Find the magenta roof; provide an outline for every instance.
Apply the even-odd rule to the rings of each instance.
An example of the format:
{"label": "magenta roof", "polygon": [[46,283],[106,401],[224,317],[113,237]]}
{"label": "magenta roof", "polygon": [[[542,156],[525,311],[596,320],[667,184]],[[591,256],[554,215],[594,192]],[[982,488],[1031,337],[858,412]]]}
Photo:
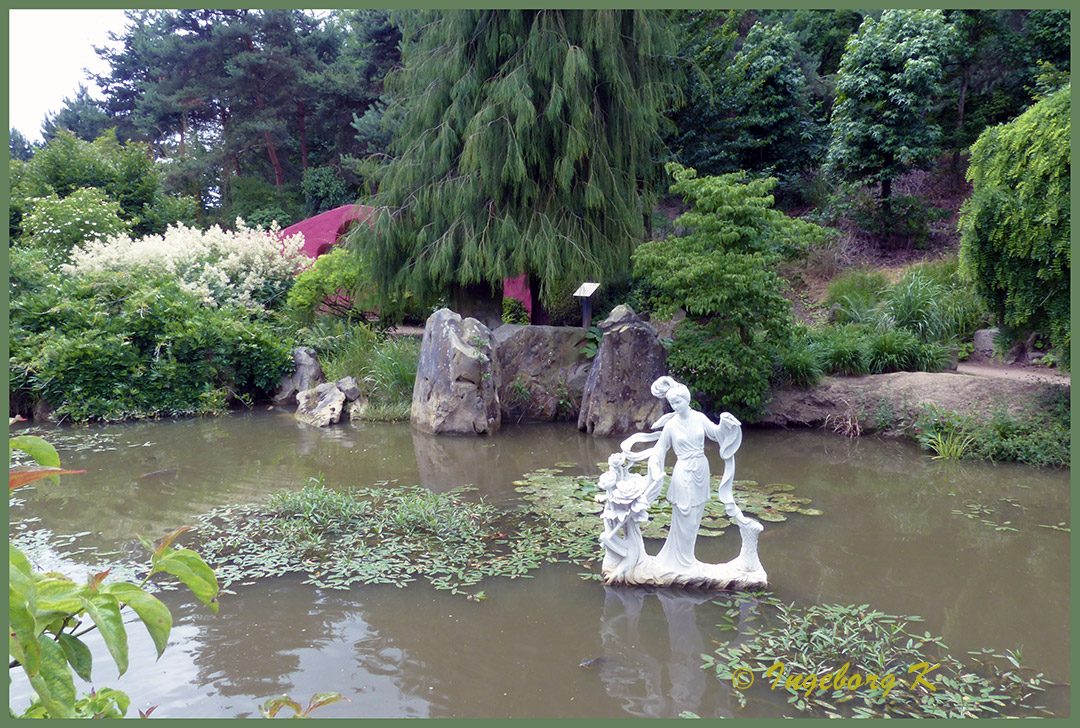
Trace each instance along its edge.
{"label": "magenta roof", "polygon": [[326,252],[345,233],[352,222],[358,220],[367,220],[375,209],[365,205],[351,204],[332,209],[296,223],[282,230],[280,235],[287,237],[300,233],[304,236],[303,251],[310,257],[314,258]]}

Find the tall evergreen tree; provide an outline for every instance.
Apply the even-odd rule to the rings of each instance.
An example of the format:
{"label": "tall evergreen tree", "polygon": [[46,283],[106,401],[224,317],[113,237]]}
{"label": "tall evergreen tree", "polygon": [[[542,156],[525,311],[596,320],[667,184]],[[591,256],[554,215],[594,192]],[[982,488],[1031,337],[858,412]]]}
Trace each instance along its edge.
{"label": "tall evergreen tree", "polygon": [[394,98],[387,117],[400,125],[391,160],[380,173],[376,203],[380,211],[373,231],[358,225],[353,242],[370,257],[385,307],[397,295],[408,292],[425,300],[450,292],[460,313],[497,321],[503,278],[528,272],[536,306],[561,283],[608,278],[628,268],[631,249],[643,237],[644,215],[650,211],[662,170],[657,162],[662,109],[670,103],[673,36],[664,14],[646,10],[457,10],[411,14],[403,28],[403,69],[386,81]]}
{"label": "tall evergreen tree", "polygon": [[78,90],[74,98],[64,97],[62,108],[56,114],[46,115],[41,128],[42,136],[46,143],[54,137],[59,129],[68,129],[85,141],[93,141],[112,125],[112,121],[99,102],[90,96],[88,88],[83,84],[79,84]]}
{"label": "tall evergreen tree", "polygon": [[11,127],[9,133],[9,155],[11,160],[29,161],[33,156],[36,149],[35,145],[29,142],[23,134],[15,128]]}

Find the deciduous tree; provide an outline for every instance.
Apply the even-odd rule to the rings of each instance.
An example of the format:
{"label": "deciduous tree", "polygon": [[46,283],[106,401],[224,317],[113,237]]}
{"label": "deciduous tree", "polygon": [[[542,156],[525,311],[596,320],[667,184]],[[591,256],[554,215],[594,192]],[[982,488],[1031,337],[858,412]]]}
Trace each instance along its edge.
{"label": "deciduous tree", "polygon": [[909,10],[885,10],[879,21],[868,16],[848,41],[837,76],[837,95],[830,124],[831,138],[826,165],[830,171],[848,180],[880,183],[883,212],[888,219],[892,180],[906,171],[926,165],[940,150],[940,128],[928,118],[940,88],[945,58],[953,41],[953,31],[939,10]]}
{"label": "deciduous tree", "polygon": [[1014,122],[987,128],[972,147],[968,177],[974,186],[971,198],[964,204],[961,222],[961,262],[974,277],[977,291],[986,301],[993,316],[1014,340],[1035,331],[1047,334],[1068,365],[1070,348],[1070,296],[1071,244],[1070,225],[1070,84],[1021,114]]}

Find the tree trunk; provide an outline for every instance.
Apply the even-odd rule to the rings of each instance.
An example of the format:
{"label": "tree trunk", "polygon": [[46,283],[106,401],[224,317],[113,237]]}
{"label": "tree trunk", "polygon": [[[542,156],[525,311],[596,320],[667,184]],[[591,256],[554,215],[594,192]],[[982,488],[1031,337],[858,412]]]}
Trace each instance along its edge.
{"label": "tree trunk", "polygon": [[464,285],[453,285],[451,292],[452,303],[454,311],[464,318],[471,317],[476,319],[492,330],[502,324],[502,292],[493,290],[491,286],[486,283]]}
{"label": "tree trunk", "polygon": [[297,106],[299,129],[299,136],[302,168],[305,172],[309,167],[308,156],[308,151],[306,142],[305,115],[306,110],[302,101],[298,101]]}
{"label": "tree trunk", "polygon": [[530,273],[528,277],[530,295],[531,311],[531,315],[530,322],[534,325],[551,325],[550,313],[544,305],[540,296],[541,282],[539,278],[534,274]]}
{"label": "tree trunk", "polygon": [[969,75],[967,66],[965,66],[962,74],[961,85],[959,93],[955,140],[954,141],[954,149],[952,162],[953,172],[955,176],[959,177],[959,171],[961,147],[960,140],[962,127],[964,120],[965,112],[966,96],[969,85]]}

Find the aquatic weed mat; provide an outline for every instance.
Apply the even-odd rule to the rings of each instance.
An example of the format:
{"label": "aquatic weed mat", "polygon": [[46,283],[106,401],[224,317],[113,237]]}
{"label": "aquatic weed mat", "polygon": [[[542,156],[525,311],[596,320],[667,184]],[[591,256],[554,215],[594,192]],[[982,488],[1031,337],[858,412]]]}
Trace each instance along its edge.
{"label": "aquatic weed mat", "polygon": [[522,578],[545,563],[562,562],[588,566],[599,554],[595,536],[587,540],[566,538],[568,531],[558,522],[525,506],[507,510],[462,498],[467,486],[438,494],[417,486],[337,491],[316,480],[297,490],[274,495],[266,505],[226,506],[198,518],[199,553],[214,567],[223,591],[236,584],[249,584],[258,579],[294,573],[306,576],[304,582],[323,588],[346,589],[355,584],[393,584],[399,588],[422,578],[434,587],[477,599],[485,598],[483,592],[466,592],[486,577]]}
{"label": "aquatic weed mat", "polygon": [[[594,499],[599,490],[595,476],[566,475],[558,468],[537,470],[514,482],[524,504],[506,510],[462,497],[473,488],[464,487],[438,494],[415,486],[335,490],[315,478],[301,489],[275,494],[267,504],[235,505],[216,509],[198,518],[199,553],[215,568],[223,592],[235,585],[292,573],[305,576],[304,582],[323,588],[346,589],[355,584],[393,584],[399,588],[422,578],[434,587],[481,600],[485,593],[469,590],[487,577],[529,578],[530,572],[547,563],[570,563],[591,569],[603,556],[598,541],[602,505]],[[744,511],[773,522],[783,521],[789,514],[820,515],[807,498],[793,495],[791,485],[736,481],[736,496]],[[671,519],[671,504],[658,500],[642,533],[651,538],[665,538]],[[717,537],[730,524],[719,501],[709,501],[700,535]],[[590,570],[581,576],[598,580],[599,575]]]}
{"label": "aquatic weed mat", "polygon": [[1021,651],[971,650],[963,660],[952,655],[942,638],[913,627],[922,617],[888,615],[866,605],[798,605],[785,603],[768,592],[727,594],[715,604],[727,608],[718,627],[727,640],[717,639],[714,654],[703,656],[703,669],[715,672],[717,679],[730,685],[734,696],[743,709],[752,701],[773,704],[768,692],[785,696],[788,704],[807,717],[854,718],[883,717],[991,717],[1052,715],[1034,701],[1052,684],[1043,674],[1023,665]]}

